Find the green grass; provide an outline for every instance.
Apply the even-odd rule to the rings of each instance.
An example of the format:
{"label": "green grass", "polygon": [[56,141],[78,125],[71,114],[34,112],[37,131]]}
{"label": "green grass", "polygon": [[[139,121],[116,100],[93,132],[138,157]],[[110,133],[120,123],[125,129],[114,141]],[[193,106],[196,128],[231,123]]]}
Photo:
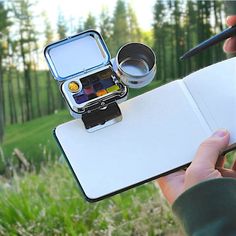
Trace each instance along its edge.
{"label": "green grass", "polygon": [[[41,163],[45,161],[45,159],[41,157],[43,152],[43,156],[47,156],[47,159],[53,159],[61,155],[59,148],[57,146],[52,134],[54,128],[58,125],[69,120],[73,119],[69,114],[69,110],[65,110],[52,115],[44,116],[22,124],[16,124],[7,126],[5,132],[4,141],[2,146],[4,157],[0,157],[0,173],[3,173],[5,166],[14,163],[16,163],[16,159],[12,155],[14,148],[17,148],[21,150],[29,161],[38,169]],[[137,96],[143,93],[155,88],[161,84],[161,82],[154,80],[152,83],[145,87],[140,89],[130,89],[129,94],[129,98]]]}
{"label": "green grass", "polygon": [[[61,154],[52,135],[52,131],[57,125],[72,119],[67,110],[30,121],[23,124],[11,125],[6,128],[6,134],[4,138],[3,149],[4,157],[1,157],[0,169],[3,173],[6,164],[14,162],[13,169],[13,178],[7,179],[0,177],[0,235],[92,235],[176,235],[178,228],[173,218],[170,210],[165,201],[160,197],[159,190],[151,183],[138,187],[97,203],[89,203],[85,201],[67,165],[58,158]],[[12,155],[14,148],[19,148],[36,168],[35,172],[25,173],[20,177],[18,173],[15,159]],[[130,98],[157,87],[159,83],[154,82],[148,86],[140,90],[130,90]]]}
{"label": "green grass", "polygon": [[68,169],[63,163],[56,162],[41,169],[39,173],[28,173],[21,177],[15,175],[14,179],[5,181],[3,179],[0,184],[0,235],[85,235],[171,235],[176,235],[178,229],[168,206],[160,197],[159,190],[151,183],[136,188],[97,203],[89,203],[84,200],[80,194],[78,187]]}
{"label": "green grass", "polygon": [[69,112],[65,110],[66,111],[60,111],[55,114],[38,118],[26,123],[22,124],[8,125],[5,131],[5,135],[2,150],[3,148],[4,157],[1,158],[0,167],[0,171],[3,171],[4,165],[15,160],[12,154],[14,148],[20,149],[24,154],[27,159],[37,168],[40,163],[46,159],[41,156],[47,156],[47,159],[54,158],[56,156],[60,156],[60,151],[53,137],[53,129],[58,125],[71,119]]}

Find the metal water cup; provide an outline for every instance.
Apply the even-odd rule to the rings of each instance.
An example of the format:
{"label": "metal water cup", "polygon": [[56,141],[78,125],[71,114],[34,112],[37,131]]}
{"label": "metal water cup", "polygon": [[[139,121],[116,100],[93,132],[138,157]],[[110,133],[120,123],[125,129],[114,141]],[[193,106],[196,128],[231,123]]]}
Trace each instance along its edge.
{"label": "metal water cup", "polygon": [[151,82],[155,76],[156,72],[156,58],[154,53],[151,48],[143,44],[139,43],[130,43],[123,46],[117,53],[115,61],[117,69],[117,73],[124,84],[131,88],[140,88],[145,86]]}

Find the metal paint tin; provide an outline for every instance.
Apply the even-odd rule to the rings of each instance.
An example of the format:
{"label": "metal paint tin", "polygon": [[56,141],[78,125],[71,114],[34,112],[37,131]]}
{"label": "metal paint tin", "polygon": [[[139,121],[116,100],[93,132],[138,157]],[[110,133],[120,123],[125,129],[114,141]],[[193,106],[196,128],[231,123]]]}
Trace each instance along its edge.
{"label": "metal paint tin", "polygon": [[113,64],[108,49],[101,35],[97,31],[89,30],[53,43],[46,47],[44,53],[48,64],[54,78],[58,81],[60,90],[68,105],[71,115],[75,118],[81,118],[84,123],[85,127],[88,131],[93,131],[107,126],[122,120],[122,115],[117,104],[126,100],[128,93],[128,88],[125,84],[132,88],[139,88],[144,86],[150,82],[154,77],[156,71],[155,56],[152,50],[145,45],[138,43],[127,44],[120,49]]}
{"label": "metal paint tin", "polygon": [[156,72],[156,58],[154,53],[151,48],[143,44],[139,43],[130,43],[123,46],[118,52],[116,56],[115,62],[115,66],[117,67],[118,74],[120,78],[124,84],[131,88],[140,88],[145,86],[151,82],[155,76]]}

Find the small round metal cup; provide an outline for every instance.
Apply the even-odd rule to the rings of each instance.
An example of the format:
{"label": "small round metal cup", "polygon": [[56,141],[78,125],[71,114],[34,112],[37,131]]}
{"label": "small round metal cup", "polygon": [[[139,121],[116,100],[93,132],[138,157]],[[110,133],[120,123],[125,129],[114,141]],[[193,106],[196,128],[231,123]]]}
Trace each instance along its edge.
{"label": "small round metal cup", "polygon": [[143,44],[139,43],[130,43],[123,46],[117,53],[115,61],[119,77],[128,87],[133,88],[140,88],[145,86],[151,82],[155,76],[156,72],[156,58],[154,53],[151,48]]}

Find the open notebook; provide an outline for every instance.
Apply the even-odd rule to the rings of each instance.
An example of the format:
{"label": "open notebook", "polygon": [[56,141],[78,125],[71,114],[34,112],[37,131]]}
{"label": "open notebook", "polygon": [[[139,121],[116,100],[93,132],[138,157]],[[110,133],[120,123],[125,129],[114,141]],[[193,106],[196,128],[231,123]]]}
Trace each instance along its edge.
{"label": "open notebook", "polygon": [[96,201],[142,183],[149,181],[157,177],[186,165],[191,162],[200,143],[214,131],[219,128],[227,128],[231,133],[231,143],[236,142],[236,57],[210,66],[191,74],[183,79],[174,81],[123,103],[119,105],[123,115],[123,121],[92,133],[86,131],[81,120],[75,120],[59,125],[55,130],[55,135],[75,176],[87,200]]}

